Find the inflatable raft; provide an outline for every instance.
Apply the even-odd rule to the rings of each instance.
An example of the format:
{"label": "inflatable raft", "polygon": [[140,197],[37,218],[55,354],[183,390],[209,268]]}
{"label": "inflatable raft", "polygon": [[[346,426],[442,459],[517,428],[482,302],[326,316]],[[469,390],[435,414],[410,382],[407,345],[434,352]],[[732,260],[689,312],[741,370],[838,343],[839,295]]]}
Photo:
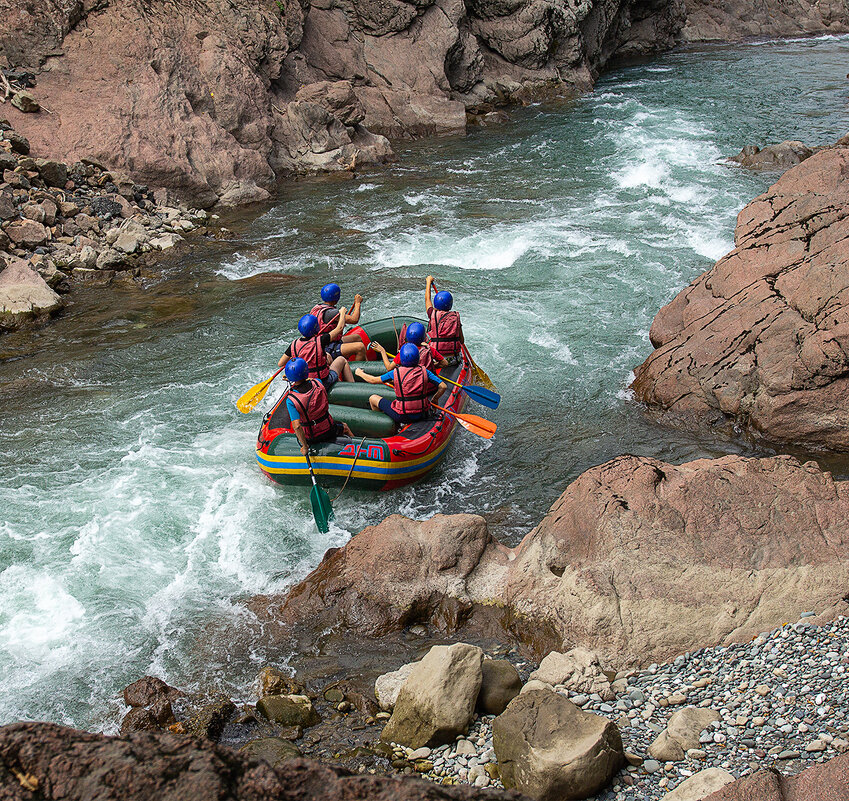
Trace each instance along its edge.
{"label": "inflatable raft", "polygon": [[[445,456],[458,424],[454,418],[434,409],[430,417],[398,429],[388,416],[369,408],[368,399],[373,393],[394,399],[393,387],[370,384],[355,379],[355,383],[339,381],[329,392],[330,412],[334,419],[348,423],[354,435],[313,446],[310,454],[314,472],[322,485],[340,485],[349,479],[348,487],[375,490],[387,490],[416,481],[435,467]],[[307,464],[291,426],[284,393],[263,420],[256,447],[256,459],[263,472],[276,483],[308,485],[310,480]],[[377,341],[391,353],[397,349],[397,333],[402,326],[417,321],[409,317],[395,317],[375,321],[349,330],[346,334],[357,333],[367,346]],[[461,383],[472,383],[472,371],[465,351],[462,362],[438,371],[448,378]],[[443,394],[439,404],[454,412],[462,412],[467,395],[459,388],[449,384],[450,393]],[[373,376],[386,372],[378,354],[369,348],[367,355],[372,361],[351,363],[352,371],[360,367]]]}

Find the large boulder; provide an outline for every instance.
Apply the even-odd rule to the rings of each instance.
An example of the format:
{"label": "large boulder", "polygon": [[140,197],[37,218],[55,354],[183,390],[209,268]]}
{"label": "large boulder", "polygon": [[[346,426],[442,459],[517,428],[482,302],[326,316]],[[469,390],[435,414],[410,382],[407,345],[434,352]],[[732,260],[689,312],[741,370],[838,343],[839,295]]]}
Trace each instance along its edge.
{"label": "large boulder", "polygon": [[815,765],[794,776],[784,776],[773,768],[763,770],[724,786],[705,798],[712,801],[849,801],[849,755],[843,755],[834,758],[821,765]]}
{"label": "large boulder", "polygon": [[403,745],[414,749],[437,746],[453,741],[456,736],[467,732],[474,715],[475,705],[481,687],[483,653],[480,648],[462,642],[449,646],[435,646],[414,667],[399,693],[392,716],[381,734],[382,740]]}
{"label": "large boulder", "polygon": [[517,696],[493,722],[493,745],[504,787],[517,789],[533,798],[542,801],[561,801],[587,798],[606,786],[625,761],[620,734],[615,724],[607,718],[584,711],[560,695],[549,690],[535,690]]}
{"label": "large boulder", "polygon": [[19,723],[0,728],[0,796],[4,799],[37,799],[41,801],[166,801],[297,801],[439,801],[453,799],[464,801],[483,798],[523,801],[516,792],[484,791],[469,787],[447,787],[417,779],[367,775],[352,775],[345,769],[304,759],[288,759],[273,766],[266,761],[274,756],[264,747],[252,746],[250,753],[239,753],[204,740],[195,740],[164,733],[138,733],[116,739],[45,723]]}
{"label": "large boulder", "polygon": [[309,727],[318,723],[320,718],[312,703],[308,697],[300,695],[265,695],[258,700],[257,710],[268,720],[286,727],[293,726]]}
{"label": "large boulder", "polygon": [[320,565],[285,597],[256,597],[250,604],[257,615],[284,623],[284,631],[309,638],[329,626],[339,625],[363,635],[385,634],[421,621],[457,637],[481,635],[520,641],[536,657],[579,645],[595,652],[611,670],[663,660],[705,645],[743,641],[813,610],[821,621],[846,612],[846,588],[849,583],[849,544],[843,522],[849,518],[849,487],[812,462],[804,464],[789,456],[754,459],[737,455],[673,465],[645,457],[623,456],[585,472],[566,489],[540,524],[512,551],[494,542],[482,518],[469,515],[439,516],[417,522],[396,515],[355,535],[344,548],[330,551]]}
{"label": "large boulder", "polygon": [[40,275],[21,259],[11,259],[7,266],[0,273],[0,330],[15,328],[26,320],[55,313],[63,307],[63,301],[47,284]]}
{"label": "large boulder", "polygon": [[738,215],[734,249],[688,286],[656,316],[649,335],[655,350],[635,372],[633,388],[638,398],[659,411],[666,421],[684,424],[720,424],[745,429],[751,436],[769,441],[796,444],[818,450],[849,451],[849,145],[824,149],[784,174],[769,190],[746,206]]}

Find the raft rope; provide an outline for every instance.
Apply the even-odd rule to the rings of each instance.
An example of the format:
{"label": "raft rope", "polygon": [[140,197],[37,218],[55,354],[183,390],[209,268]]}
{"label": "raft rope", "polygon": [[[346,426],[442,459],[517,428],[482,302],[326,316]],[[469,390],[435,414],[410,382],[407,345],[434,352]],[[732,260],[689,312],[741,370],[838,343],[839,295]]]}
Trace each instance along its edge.
{"label": "raft rope", "polygon": [[347,477],[342,487],[337,495],[331,500],[334,504],[344,491],[353,473],[364,443],[368,436],[364,436],[356,450],[356,453]]}
{"label": "raft rope", "polygon": [[400,336],[396,325],[394,315],[392,318],[393,326],[396,336],[396,354],[400,348]]}

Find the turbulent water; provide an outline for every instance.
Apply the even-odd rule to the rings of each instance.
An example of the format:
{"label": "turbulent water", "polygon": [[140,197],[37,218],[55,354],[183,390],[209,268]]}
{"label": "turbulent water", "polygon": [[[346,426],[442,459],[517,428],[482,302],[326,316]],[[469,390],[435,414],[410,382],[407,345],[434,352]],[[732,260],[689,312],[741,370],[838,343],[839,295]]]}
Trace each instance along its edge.
{"label": "turbulent water", "polygon": [[[287,655],[272,653],[242,603],[251,594],[281,590],[316,564],[323,551],[393,511],[424,518],[436,511],[484,513],[499,536],[514,543],[541,516],[571,477],[623,451],[678,461],[743,449],[739,443],[656,427],[628,396],[629,375],[649,352],[648,329],[657,309],[731,247],[735,214],[775,178],[730,167],[721,160],[747,144],[799,139],[814,145],[832,142],[849,128],[846,70],[849,38],[826,38],[682,52],[608,73],[592,94],[577,101],[516,111],[508,125],[410,146],[392,169],[352,177],[299,183],[257,220],[228,223],[236,235],[232,246],[202,252],[146,291],[109,289],[88,293],[52,327],[0,341],[0,722],[29,717],[109,730],[115,726],[119,688],[147,672],[183,686],[243,692],[259,665]],[[335,504],[338,526],[321,536],[313,528],[305,491],[267,483],[252,459],[260,413],[241,417],[232,402],[252,384],[270,374],[298,319],[328,279],[343,285],[343,303],[364,294],[364,319],[423,311],[423,278],[430,272],[454,292],[472,352],[503,393],[498,436],[489,443],[460,432],[447,464],[414,487],[378,496],[348,492]]]}

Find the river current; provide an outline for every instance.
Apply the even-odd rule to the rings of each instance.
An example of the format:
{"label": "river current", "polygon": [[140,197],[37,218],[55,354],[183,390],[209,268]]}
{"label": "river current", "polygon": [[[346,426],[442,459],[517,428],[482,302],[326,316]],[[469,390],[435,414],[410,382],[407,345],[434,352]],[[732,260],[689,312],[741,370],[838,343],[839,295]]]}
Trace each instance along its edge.
{"label": "river current", "polygon": [[[287,655],[271,652],[243,602],[253,594],[281,591],[316,565],[324,551],[394,511],[422,519],[438,511],[482,513],[498,536],[513,544],[536,523],[569,481],[588,468],[626,451],[678,462],[731,452],[754,452],[741,441],[658,427],[628,395],[631,370],[649,354],[648,329],[657,310],[732,246],[735,215],[776,178],[731,167],[722,160],[744,146],[797,138],[811,145],[830,144],[849,129],[849,38],[824,38],[686,50],[606,73],[593,93],[575,101],[518,109],[506,125],[399,147],[400,162],[385,170],[293,184],[278,204],[260,215],[227,223],[234,233],[231,243],[201,249],[147,289],[91,290],[47,329],[0,339],[0,723],[37,718],[112,732],[122,686],[148,672],[177,685],[243,695],[265,660],[284,661]],[[314,530],[306,490],[273,486],[252,459],[257,426],[275,393],[250,417],[235,411],[235,397],[271,373],[297,322],[327,280],[340,283],[345,305],[357,290],[364,295],[363,319],[423,311],[424,278],[429,272],[454,293],[473,355],[495,381],[504,399],[497,413],[476,407],[500,426],[490,443],[460,431],[445,465],[415,486],[380,496],[347,491],[335,504],[336,524],[326,536]]]}

